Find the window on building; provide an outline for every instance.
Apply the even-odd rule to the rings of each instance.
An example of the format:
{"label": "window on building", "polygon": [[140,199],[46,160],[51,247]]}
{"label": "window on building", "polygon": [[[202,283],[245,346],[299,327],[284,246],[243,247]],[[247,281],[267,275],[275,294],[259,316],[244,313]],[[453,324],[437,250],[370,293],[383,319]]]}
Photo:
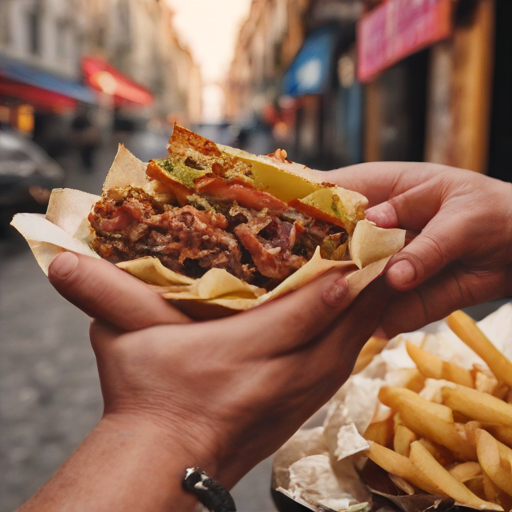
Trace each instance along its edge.
{"label": "window on building", "polygon": [[0,1],[0,46],[5,46],[9,45],[10,41],[10,3]]}
{"label": "window on building", "polygon": [[35,55],[39,55],[41,51],[41,10],[36,8],[28,13],[27,18],[28,24],[29,46],[29,52]]}
{"label": "window on building", "polygon": [[61,20],[56,23],[56,36],[55,41],[56,49],[55,47],[57,59],[62,62],[66,60],[67,52],[67,24]]}

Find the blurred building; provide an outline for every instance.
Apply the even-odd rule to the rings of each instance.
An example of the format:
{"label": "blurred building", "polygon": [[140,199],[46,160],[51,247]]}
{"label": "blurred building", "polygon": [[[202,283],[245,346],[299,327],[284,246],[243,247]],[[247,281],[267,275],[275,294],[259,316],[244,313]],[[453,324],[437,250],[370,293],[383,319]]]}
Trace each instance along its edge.
{"label": "blurred building", "polygon": [[244,124],[252,122],[255,117],[261,117],[266,106],[276,100],[280,93],[279,84],[276,78],[282,75],[299,49],[304,39],[305,29],[304,15],[311,0],[253,0],[249,17],[241,28],[231,68],[226,83],[226,115],[228,119],[236,120]]}
{"label": "blurred building", "polygon": [[[38,122],[38,116],[64,119],[73,115],[76,109],[120,113],[133,119],[145,120],[156,118],[165,121],[196,122],[201,114],[201,79],[199,70],[187,49],[181,46],[172,25],[172,12],[164,1],[153,0],[0,0],[0,122],[30,132]],[[109,119],[108,115],[101,116],[97,119]]]}
{"label": "blurred building", "polygon": [[92,91],[80,84],[81,72],[79,64],[80,50],[80,24],[74,14],[79,6],[77,1],[61,2],[57,0],[42,2],[31,0],[1,0],[0,5],[0,123],[8,124],[31,133],[34,126],[34,111],[39,110],[50,110],[58,112],[76,107],[77,103],[95,104],[95,96]]}
{"label": "blurred building", "polygon": [[[82,53],[86,56],[104,60],[120,72],[142,86],[151,93],[153,101],[149,102],[141,95],[140,104],[150,103],[151,107],[148,113],[184,123],[195,122],[201,111],[201,79],[199,71],[188,50],[182,47],[172,26],[172,12],[165,2],[154,0],[82,0],[84,12],[84,35]],[[120,95],[115,99],[118,106],[130,107],[130,101]],[[97,84],[99,88],[108,89],[114,85],[107,82]]]}
{"label": "blurred building", "polygon": [[307,0],[300,2],[281,0],[254,0],[250,16],[240,33],[238,47],[226,85],[230,102],[227,114],[234,122],[245,123],[256,116],[271,125],[279,145],[283,145],[294,159],[325,169],[364,161],[387,160],[427,160],[483,172],[512,181],[511,79],[512,41],[508,25],[512,17],[510,0]]}
{"label": "blurred building", "polygon": [[[340,162],[357,161],[361,160],[362,96],[360,85],[354,83],[355,23],[363,13],[363,3],[357,0],[253,0],[250,16],[241,30],[236,52],[227,83],[227,96],[229,100],[228,118],[244,125],[257,117],[272,125],[275,142],[286,147],[291,157],[302,162],[324,168],[332,167]],[[343,86],[338,78],[338,60],[342,65]]]}

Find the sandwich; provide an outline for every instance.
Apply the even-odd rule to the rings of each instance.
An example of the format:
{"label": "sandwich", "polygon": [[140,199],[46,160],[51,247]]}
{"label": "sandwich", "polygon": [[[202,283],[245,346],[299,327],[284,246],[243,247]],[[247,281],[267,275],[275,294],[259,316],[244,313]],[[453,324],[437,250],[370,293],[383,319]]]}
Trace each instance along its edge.
{"label": "sandwich", "polygon": [[272,289],[306,264],[318,249],[323,259],[338,261],[348,259],[348,243],[358,221],[364,218],[365,198],[357,193],[345,191],[332,184],[309,179],[313,172],[287,160],[285,151],[279,150],[266,157],[255,157],[242,151],[218,145],[176,124],[168,146],[166,158],[151,160],[146,169],[147,187],[134,186],[107,188],[88,216],[92,232],[91,246],[98,255],[116,264],[144,257],[156,258],[168,269],[191,278],[200,278],[212,268],[223,269],[243,281],[268,290]]}
{"label": "sandwich", "polygon": [[37,261],[46,274],[53,257],[65,250],[108,260],[140,280],[194,319],[216,318],[257,306],[304,286],[321,274],[335,268],[348,278],[350,300],[382,272],[392,255],[404,246],[405,231],[396,229],[381,229],[364,219],[366,197],[324,181],[326,174],[289,161],[285,151],[279,150],[270,155],[259,156],[218,144],[176,125],[170,140],[166,157],[145,162],[139,160],[122,145],[106,177],[100,196],[73,189],[55,189],[52,193],[45,217],[23,213],[17,214],[11,223],[27,240]]}

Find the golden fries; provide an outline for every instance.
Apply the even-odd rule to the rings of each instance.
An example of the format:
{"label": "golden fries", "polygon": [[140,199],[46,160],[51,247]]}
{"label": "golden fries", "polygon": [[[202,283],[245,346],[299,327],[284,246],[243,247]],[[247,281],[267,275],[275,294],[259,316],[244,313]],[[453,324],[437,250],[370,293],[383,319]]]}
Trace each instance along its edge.
{"label": "golden fries", "polygon": [[512,405],[508,404],[501,400],[486,393],[460,386],[455,387],[457,388],[445,387],[442,391],[444,404],[450,408],[459,412],[475,420],[491,424],[512,425]]}
{"label": "golden fries", "polygon": [[393,436],[393,424],[391,419],[387,420],[371,423],[366,430],[364,436],[366,440],[372,441],[385,447]]}
{"label": "golden fries", "polygon": [[430,354],[419,347],[407,341],[406,346],[408,354],[417,366],[420,372],[427,378],[440,379],[446,380],[469,387],[474,388],[474,382],[470,371],[452,363],[444,361],[434,355]]}
{"label": "golden fries", "polygon": [[366,343],[361,350],[357,359],[354,367],[351,374],[356,374],[363,370],[373,359],[374,357],[382,351],[388,342],[388,340],[383,338],[372,336]]}
{"label": "golden fries", "polygon": [[503,510],[501,506],[483,500],[470,491],[466,486],[455,478],[440,464],[435,459],[425,447],[420,443],[416,441],[411,444],[410,456],[410,460],[417,470],[427,478],[433,484],[441,489],[443,495],[452,497],[459,503],[475,508],[491,510]]}
{"label": "golden fries", "polygon": [[454,463],[455,459],[454,454],[450,450],[443,446],[441,446],[426,438],[422,438],[418,440],[433,456],[438,462],[444,466],[447,466]]}
{"label": "golden fries", "polygon": [[508,494],[512,496],[512,477],[510,463],[508,456],[512,455],[512,451],[503,445],[500,451],[500,443],[484,430],[478,429],[476,433],[478,459],[482,468],[493,483]]}
{"label": "golden fries", "polygon": [[468,315],[461,311],[456,311],[447,317],[446,321],[451,330],[467,345],[478,355],[482,358],[497,378],[512,387],[512,364],[490,341],[483,333],[472,319]]}
{"label": "golden fries", "polygon": [[395,428],[393,443],[394,450],[401,455],[408,457],[410,449],[410,444],[418,439],[417,435],[412,431],[404,425],[399,424]]}
{"label": "golden fries", "polygon": [[431,440],[438,444],[447,448],[455,454],[460,460],[469,461],[477,461],[475,445],[470,445],[465,438],[461,436],[454,423],[442,419],[426,410],[417,407],[416,403],[408,398],[404,397],[400,404],[399,411],[402,421],[407,427],[421,436]]}
{"label": "golden fries", "polygon": [[406,399],[413,404],[413,408],[424,411],[445,421],[453,423],[453,415],[450,408],[441,404],[437,404],[429,401],[421,397],[416,393],[408,389],[388,386],[381,387],[379,394],[379,398],[382,403],[393,409],[398,411],[404,399]]}
{"label": "golden fries", "polygon": [[501,442],[508,446],[512,446],[512,427],[507,426],[503,425],[486,425],[485,428],[491,435]]}
{"label": "golden fries", "polygon": [[395,452],[376,443],[371,443],[369,449],[365,452],[371,460],[389,473],[400,477],[411,483],[421,489],[435,495],[443,494],[440,488],[436,485],[428,480],[421,472],[417,470],[408,458],[398,454]]}
{"label": "golden fries", "polygon": [[[456,312],[447,319],[451,329],[486,362],[489,368],[475,364],[472,369],[467,369],[429,353],[416,345],[406,341],[406,349],[417,368],[403,369],[403,374],[394,374],[392,382],[399,385],[381,387],[379,394],[380,401],[391,409],[393,414],[388,420],[371,424],[365,434],[365,438],[372,441],[367,456],[390,474],[392,480],[401,491],[411,495],[416,487],[430,493],[453,498],[457,504],[478,509],[512,511],[512,402],[512,375],[512,365],[481,332],[473,321],[462,312]],[[444,387],[431,382],[425,387],[425,379],[449,381]],[[418,394],[425,388],[424,397]]]}
{"label": "golden fries", "polygon": [[473,479],[482,475],[482,469],[479,463],[475,462],[467,462],[463,463],[457,464],[455,466],[448,470],[451,475],[459,481],[463,483]]}

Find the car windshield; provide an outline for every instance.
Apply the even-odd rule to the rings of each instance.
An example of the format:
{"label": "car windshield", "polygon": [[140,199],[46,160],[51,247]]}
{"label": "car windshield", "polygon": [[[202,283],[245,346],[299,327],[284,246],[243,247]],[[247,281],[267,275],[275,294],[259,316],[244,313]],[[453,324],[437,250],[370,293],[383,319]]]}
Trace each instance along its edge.
{"label": "car windshield", "polygon": [[22,135],[6,131],[0,131],[0,160],[23,161],[30,160],[40,164],[48,160],[47,159],[43,151],[33,142]]}

